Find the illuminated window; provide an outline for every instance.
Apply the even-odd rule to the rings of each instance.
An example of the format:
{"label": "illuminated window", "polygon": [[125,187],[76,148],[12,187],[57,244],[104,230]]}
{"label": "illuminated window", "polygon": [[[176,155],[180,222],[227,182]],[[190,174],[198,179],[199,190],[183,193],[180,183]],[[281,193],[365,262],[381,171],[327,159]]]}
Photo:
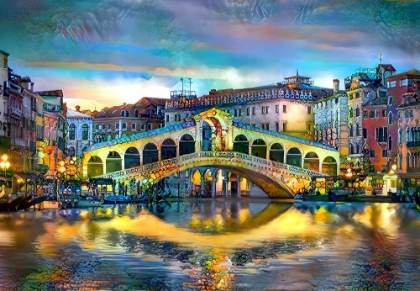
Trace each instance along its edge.
{"label": "illuminated window", "polygon": [[287,106],[285,105],[283,105],[283,113],[287,113]]}
{"label": "illuminated window", "polygon": [[268,114],[269,112],[269,106],[263,106],[262,109],[262,114]]}

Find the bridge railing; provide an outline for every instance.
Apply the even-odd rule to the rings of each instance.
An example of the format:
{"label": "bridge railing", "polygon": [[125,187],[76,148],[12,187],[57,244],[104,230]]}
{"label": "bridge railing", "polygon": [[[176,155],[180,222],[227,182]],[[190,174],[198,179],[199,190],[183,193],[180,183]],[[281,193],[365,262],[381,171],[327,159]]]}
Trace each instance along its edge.
{"label": "bridge railing", "polygon": [[202,157],[223,158],[230,158],[246,162],[252,162],[261,165],[265,165],[279,169],[285,170],[292,174],[313,177],[319,177],[328,176],[328,175],[299,167],[278,162],[238,152],[224,151],[202,151],[200,152],[196,152],[160,161],[115,172],[114,172],[96,177],[109,178],[118,178],[133,174],[145,172],[158,169],[164,166],[174,165],[175,166],[182,162]]}

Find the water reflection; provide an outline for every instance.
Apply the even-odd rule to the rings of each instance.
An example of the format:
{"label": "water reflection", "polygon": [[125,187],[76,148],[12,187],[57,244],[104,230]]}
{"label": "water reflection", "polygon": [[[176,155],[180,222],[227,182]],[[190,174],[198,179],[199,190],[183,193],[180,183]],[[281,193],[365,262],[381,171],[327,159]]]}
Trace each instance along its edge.
{"label": "water reflection", "polygon": [[415,290],[419,283],[416,276],[419,268],[419,214],[405,204],[322,203],[277,203],[266,201],[207,201],[188,200],[157,205],[124,205],[92,209],[71,209],[56,211],[30,211],[0,215],[0,274],[3,279],[0,286],[11,290],[60,289],[145,290],[334,290],[341,287],[350,286],[358,291],[369,287],[375,290]]}

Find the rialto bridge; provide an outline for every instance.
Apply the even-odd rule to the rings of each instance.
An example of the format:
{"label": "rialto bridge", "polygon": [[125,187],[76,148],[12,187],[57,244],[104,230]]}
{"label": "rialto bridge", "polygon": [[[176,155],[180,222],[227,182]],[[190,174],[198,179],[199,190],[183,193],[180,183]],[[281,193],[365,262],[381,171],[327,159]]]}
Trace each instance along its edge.
{"label": "rialto bridge", "polygon": [[169,176],[180,177],[180,173],[189,172],[184,177],[192,178],[198,175],[201,184],[199,188],[202,190],[206,181],[210,181],[209,186],[214,193],[230,189],[229,182],[236,181],[237,191],[246,187],[245,182],[251,182],[259,187],[270,197],[292,197],[299,188],[308,184],[312,176],[336,175],[339,168],[339,153],[335,149],[317,142],[259,128],[246,124],[233,122],[233,116],[223,111],[213,108],[173,125],[162,128],[127,136],[92,145],[84,154],[83,165],[87,166],[88,177],[107,177],[126,183],[134,179],[143,184],[153,184]]}

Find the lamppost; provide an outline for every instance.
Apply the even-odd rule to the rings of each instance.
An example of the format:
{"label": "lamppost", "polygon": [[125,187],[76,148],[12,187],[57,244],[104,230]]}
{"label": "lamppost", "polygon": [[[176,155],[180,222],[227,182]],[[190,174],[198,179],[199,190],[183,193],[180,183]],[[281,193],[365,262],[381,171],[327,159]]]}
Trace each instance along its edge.
{"label": "lamppost", "polygon": [[8,180],[6,174],[7,174],[7,170],[10,166],[10,162],[8,160],[8,156],[5,154],[4,154],[1,159],[0,166],[4,171],[5,181],[6,181],[5,186],[5,195],[7,195],[7,184]]}

